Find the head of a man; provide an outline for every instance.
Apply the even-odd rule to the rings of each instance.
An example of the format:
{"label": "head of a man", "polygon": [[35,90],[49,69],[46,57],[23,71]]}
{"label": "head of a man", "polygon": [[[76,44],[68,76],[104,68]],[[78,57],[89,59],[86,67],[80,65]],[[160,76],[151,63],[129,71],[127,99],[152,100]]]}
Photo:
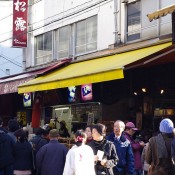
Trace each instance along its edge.
{"label": "head of a man", "polygon": [[172,134],[174,131],[174,125],[172,121],[170,119],[166,118],[164,119],[160,122],[160,124],[159,129],[161,133]]}
{"label": "head of a man", "polygon": [[52,129],[51,131],[50,129],[49,136],[50,140],[57,140],[59,135],[57,130],[56,129]]}
{"label": "head of a man", "polygon": [[127,121],[126,125],[125,129],[126,127],[125,132],[132,136],[138,129],[135,127],[134,123],[130,122],[128,122]]}
{"label": "head of a man", "polygon": [[117,120],[114,124],[114,125],[113,129],[115,136],[119,137],[117,136],[121,136],[123,131],[124,131],[125,127],[125,125],[123,121]]}

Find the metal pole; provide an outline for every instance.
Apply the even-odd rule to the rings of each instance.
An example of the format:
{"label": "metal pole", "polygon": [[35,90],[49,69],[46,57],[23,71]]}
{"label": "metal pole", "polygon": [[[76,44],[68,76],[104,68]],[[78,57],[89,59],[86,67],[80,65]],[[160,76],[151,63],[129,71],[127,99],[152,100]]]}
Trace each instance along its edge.
{"label": "metal pole", "polygon": [[172,44],[175,44],[175,12],[173,12],[172,15]]}

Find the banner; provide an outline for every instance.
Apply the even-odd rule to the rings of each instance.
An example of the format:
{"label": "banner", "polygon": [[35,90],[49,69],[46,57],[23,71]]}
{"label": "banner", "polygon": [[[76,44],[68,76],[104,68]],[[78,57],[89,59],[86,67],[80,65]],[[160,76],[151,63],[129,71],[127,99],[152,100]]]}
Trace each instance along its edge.
{"label": "banner", "polygon": [[28,0],[13,0],[13,33],[12,46],[15,47],[27,47],[27,35],[28,13]]}

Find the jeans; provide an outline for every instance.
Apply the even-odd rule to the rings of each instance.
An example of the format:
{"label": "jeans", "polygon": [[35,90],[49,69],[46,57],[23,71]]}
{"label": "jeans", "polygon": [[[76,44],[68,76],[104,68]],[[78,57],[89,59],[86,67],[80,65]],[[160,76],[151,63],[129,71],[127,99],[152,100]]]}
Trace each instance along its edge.
{"label": "jeans", "polygon": [[136,170],[135,168],[133,175],[143,175],[143,170]]}
{"label": "jeans", "polygon": [[0,169],[0,175],[13,175],[13,166],[12,165],[10,166],[3,168],[5,169]]}

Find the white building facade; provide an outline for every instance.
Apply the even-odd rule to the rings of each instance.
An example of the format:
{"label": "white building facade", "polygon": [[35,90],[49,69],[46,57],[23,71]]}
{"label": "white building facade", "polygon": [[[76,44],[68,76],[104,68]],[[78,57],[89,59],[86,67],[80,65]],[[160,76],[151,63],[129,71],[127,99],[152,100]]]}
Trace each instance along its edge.
{"label": "white building facade", "polygon": [[67,58],[72,58],[72,60],[78,60],[92,58],[100,56],[110,53],[113,49],[130,44],[147,40],[153,40],[149,42],[155,42],[164,36],[168,37],[172,32],[171,14],[150,23],[147,17],[147,14],[168,6],[173,4],[173,0],[142,0],[138,1],[128,0],[95,0],[91,1],[71,0],[54,0],[50,1],[42,0],[32,0],[29,5],[29,12],[28,45],[27,49],[25,49],[26,69],[42,66],[55,61]]}

